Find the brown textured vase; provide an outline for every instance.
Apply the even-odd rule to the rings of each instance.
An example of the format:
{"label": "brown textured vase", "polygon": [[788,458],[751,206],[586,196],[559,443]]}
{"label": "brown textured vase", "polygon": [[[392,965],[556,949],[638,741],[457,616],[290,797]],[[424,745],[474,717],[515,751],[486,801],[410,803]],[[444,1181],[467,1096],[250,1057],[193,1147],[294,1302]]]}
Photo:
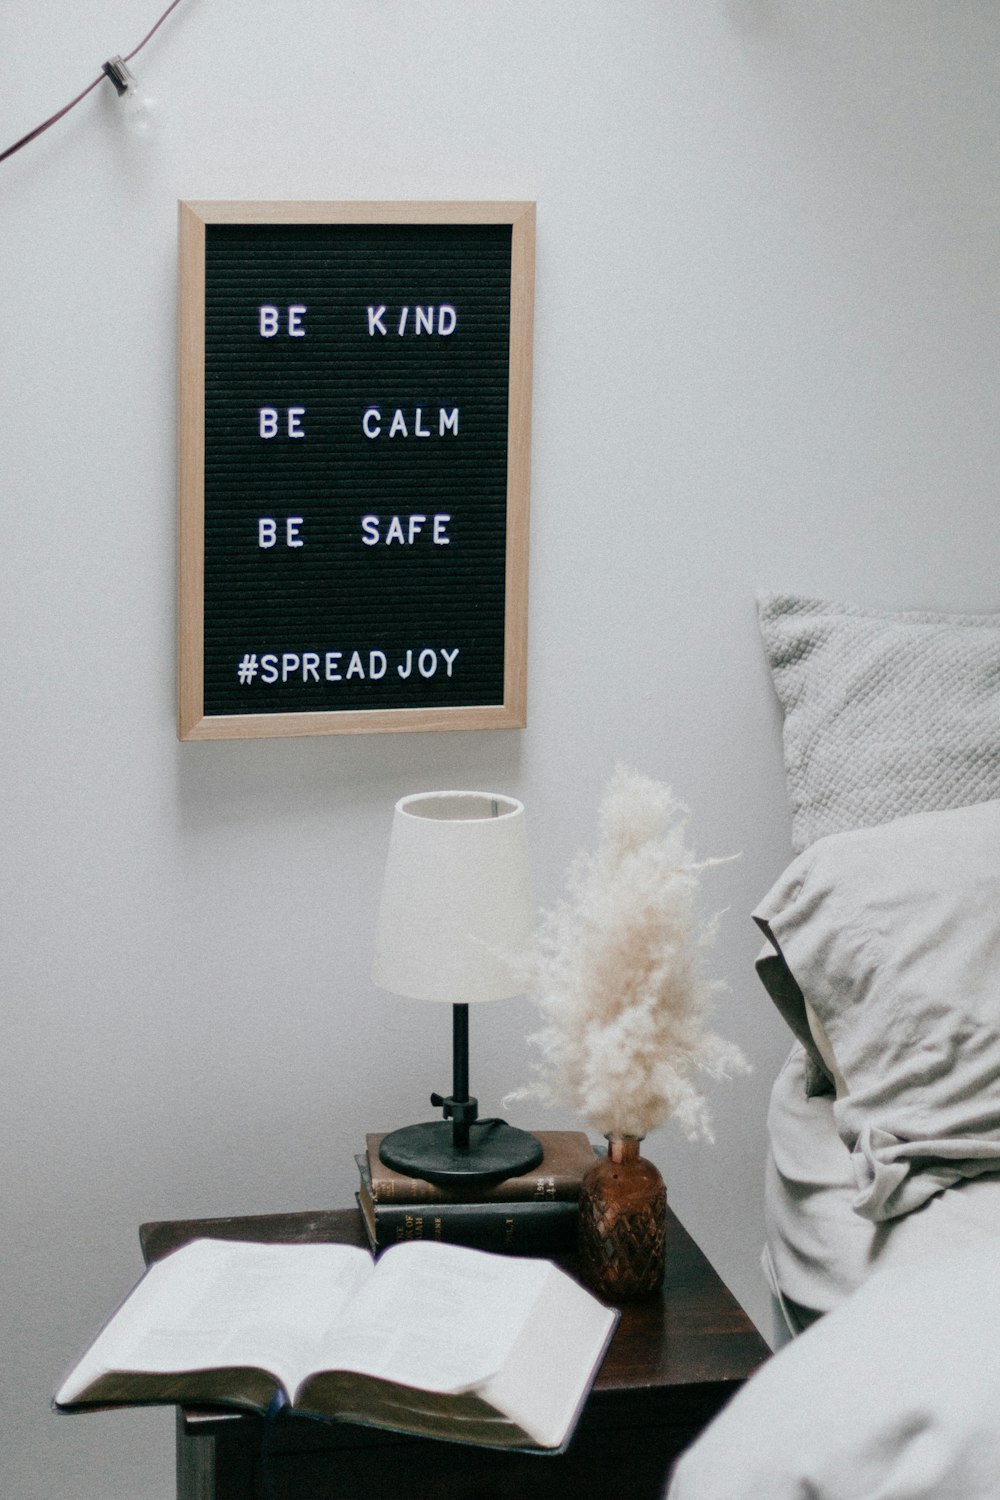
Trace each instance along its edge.
{"label": "brown textured vase", "polygon": [[621,1301],[650,1294],[662,1285],[665,1263],[666,1187],[657,1166],[640,1155],[640,1140],[635,1137],[608,1137],[608,1153],[583,1175],[579,1199],[578,1246],[580,1273],[592,1290],[610,1301]]}

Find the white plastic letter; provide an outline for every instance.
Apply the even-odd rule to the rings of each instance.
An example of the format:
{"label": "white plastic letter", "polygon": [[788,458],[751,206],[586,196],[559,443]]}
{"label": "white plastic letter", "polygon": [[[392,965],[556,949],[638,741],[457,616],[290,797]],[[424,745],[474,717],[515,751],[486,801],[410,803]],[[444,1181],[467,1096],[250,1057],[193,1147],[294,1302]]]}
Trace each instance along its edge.
{"label": "white plastic letter", "polygon": [[398,333],[401,337],[404,334],[409,310],[408,306],[404,306],[401,311],[400,319],[398,329]]}
{"label": "white plastic letter", "polygon": [[400,433],[404,436],[408,436],[408,431],[404,417],[401,409],[397,408],[395,412],[390,426],[389,433],[390,438],[394,437]]}
{"label": "white plastic letter", "polygon": [[365,675],[359,652],[355,650],[351,656],[346,676],[348,680],[353,676],[360,676],[363,680]]}
{"label": "white plastic letter", "polygon": [[436,545],[450,545],[450,540],[445,531],[445,527],[451,518],[450,514],[445,514],[441,513],[434,516],[433,529],[433,540]]}
{"label": "white plastic letter", "polygon": [[413,544],[415,536],[423,529],[423,523],[428,519],[425,515],[414,513],[408,517],[408,538],[409,544]]}
{"label": "white plastic letter", "polygon": [[385,675],[387,668],[387,659],[384,652],[374,648],[369,654],[369,680],[378,680]]}
{"label": "white plastic letter", "polygon": [[279,315],[277,307],[269,305],[261,305],[259,309],[259,329],[261,337],[270,338],[277,334],[279,326]]}
{"label": "white plastic letter", "polygon": [[275,408],[263,407],[259,411],[259,434],[262,439],[272,438],[277,434],[278,426],[278,413]]}
{"label": "white plastic letter", "polygon": [[272,654],[262,655],[260,660],[261,674],[261,681],[266,684],[272,684],[277,681],[278,677],[277,666],[277,657]]}
{"label": "white plastic letter", "polygon": [[405,670],[402,665],[397,666],[397,672],[400,677],[405,679],[411,675],[412,669],[412,649],[406,649]]}
{"label": "white plastic letter", "polygon": [[266,549],[274,546],[276,542],[276,535],[277,529],[275,519],[262,517],[258,521],[258,537],[259,547]]}
{"label": "white plastic letter", "polygon": [[305,433],[301,426],[300,418],[304,415],[306,408],[302,406],[292,406],[287,409],[287,430],[289,438],[303,438]]}
{"label": "white plastic letter", "polygon": [[450,678],[452,674],[452,666],[459,653],[459,648],[455,648],[450,652],[445,648],[441,648],[441,655],[446,664],[446,675]]}
{"label": "white plastic letter", "polygon": [[433,676],[437,669],[437,656],[435,651],[430,648],[425,648],[420,654],[418,661],[418,669],[424,678],[429,678]]}
{"label": "white plastic letter", "polygon": [[399,516],[395,514],[392,518],[385,537],[386,544],[390,544],[392,541],[405,542],[405,538]]}
{"label": "white plastic letter", "polygon": [[387,330],[382,322],[382,316],[386,311],[386,307],[384,304],[376,308],[370,306],[367,308],[369,336],[373,336],[377,331],[384,336]]}
{"label": "white plastic letter", "polygon": [[422,412],[422,408],[418,407],[415,410],[415,420],[414,435],[418,437],[426,437],[430,436],[430,430],[421,425]]}
{"label": "white plastic letter", "polygon": [[298,548],[304,546],[304,541],[299,535],[299,528],[303,522],[303,516],[288,516],[286,520],[286,543],[289,548]]}
{"label": "white plastic letter", "polygon": [[379,518],[373,514],[362,517],[362,540],[365,546],[371,546],[379,543]]}
{"label": "white plastic letter", "polygon": [[300,656],[296,653],[284,653],[281,658],[282,664],[282,682],[286,682],[290,676],[296,672],[300,665]]}
{"label": "white plastic letter", "polygon": [[302,317],[307,311],[306,305],[297,304],[288,307],[288,334],[293,337],[302,337],[306,336],[306,330],[302,322]]}
{"label": "white plastic letter", "polygon": [[318,653],[312,652],[305,652],[302,659],[303,677],[303,682],[310,680],[319,681],[318,667],[319,663],[319,657]]}
{"label": "white plastic letter", "polygon": [[417,306],[415,310],[415,332],[418,336],[422,332],[433,333],[434,321],[434,306],[423,307]]}
{"label": "white plastic letter", "polygon": [[370,407],[363,413],[362,424],[365,435],[369,438],[376,438],[381,434],[380,411],[375,407]]}
{"label": "white plastic letter", "polygon": [[449,336],[455,329],[457,322],[457,315],[452,305],[444,304],[439,307],[438,314],[438,335]]}
{"label": "white plastic letter", "polygon": [[457,436],[459,431],[459,408],[453,408],[449,411],[442,407],[439,411],[439,436],[443,437],[446,431],[450,431],[453,435]]}
{"label": "white plastic letter", "polygon": [[327,681],[336,682],[343,680],[338,669],[342,653],[339,651],[331,651],[326,653],[325,660],[325,677]]}

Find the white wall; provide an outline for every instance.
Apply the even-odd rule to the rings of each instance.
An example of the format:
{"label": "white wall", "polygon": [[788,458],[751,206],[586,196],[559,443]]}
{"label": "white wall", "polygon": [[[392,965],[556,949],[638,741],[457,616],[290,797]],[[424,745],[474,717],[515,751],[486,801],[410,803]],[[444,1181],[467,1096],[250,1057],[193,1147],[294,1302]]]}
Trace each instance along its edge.
{"label": "white wall", "polygon": [[[997,607],[997,66],[1000,14],[992,0],[673,0],[423,0],[290,0],[280,6],[185,0],[133,65],[160,106],[151,138],[130,136],[109,84],[0,170],[0,310],[3,666],[4,968],[0,1049],[0,1489],[18,1500],[163,1500],[171,1491],[171,1417],[165,1411],[56,1419],[47,1409],[54,1382],[141,1266],[135,1228],[143,1219],[349,1204],[362,1133],[427,1116],[426,1093],[448,1082],[448,1028],[368,982],[370,929],[393,800],[408,791],[457,784],[500,787],[528,804],[540,903],[555,899],[567,858],[590,837],[597,798],[616,758],[669,782],[689,805],[699,853],[743,855],[710,877],[707,904],[727,908],[714,967],[732,985],[718,1022],[753,1056],[755,1075],[714,1093],[718,1143],[694,1149],[668,1127],[649,1143],[679,1212],[753,1316],[768,1317],[758,1267],[765,1100],[787,1040],[750,968],[757,944],[747,913],[790,856],[778,723],[755,629],[754,590],[771,586],[896,607]],[[174,735],[175,217],[179,198],[530,198],[538,200],[529,728],[522,732],[178,745]],[[0,148],[66,101],[155,20],[155,0],[37,0],[0,11]],[[486,1111],[526,1076],[529,1011],[518,1002],[474,1017],[474,1084]],[[522,1123],[573,1124],[524,1106]]]}

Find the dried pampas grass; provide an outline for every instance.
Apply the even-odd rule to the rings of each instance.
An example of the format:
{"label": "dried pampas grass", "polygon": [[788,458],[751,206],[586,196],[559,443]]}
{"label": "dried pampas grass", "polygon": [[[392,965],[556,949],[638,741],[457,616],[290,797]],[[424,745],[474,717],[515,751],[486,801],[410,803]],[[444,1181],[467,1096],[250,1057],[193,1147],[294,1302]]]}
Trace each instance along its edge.
{"label": "dried pampas grass", "polygon": [[696,862],[685,840],[686,811],[666,786],[618,766],[601,802],[597,850],[579,855],[568,870],[565,898],[542,918],[534,950],[525,963],[527,987],[546,1024],[528,1040],[540,1050],[537,1085],[524,1091],[553,1104],[571,1107],[603,1135],[643,1137],[671,1116],[690,1139],[713,1139],[707,1103],[692,1079],[700,1072],[716,1079],[750,1071],[741,1050],[708,1028],[707,1018],[714,996],[726,986],[703,977],[703,956],[716,934],[717,920],[701,920],[697,908],[701,871],[717,861]]}

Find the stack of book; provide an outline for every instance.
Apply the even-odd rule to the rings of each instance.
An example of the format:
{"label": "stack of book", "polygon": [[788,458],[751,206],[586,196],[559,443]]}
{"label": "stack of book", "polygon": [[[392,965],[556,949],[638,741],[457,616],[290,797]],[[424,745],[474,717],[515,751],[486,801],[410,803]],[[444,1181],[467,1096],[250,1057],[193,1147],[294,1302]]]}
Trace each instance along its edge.
{"label": "stack of book", "polygon": [[572,1250],[575,1246],[581,1176],[596,1160],[593,1146],[582,1131],[536,1132],[543,1147],[543,1160],[531,1171],[487,1187],[446,1188],[396,1172],[378,1158],[382,1134],[367,1135],[365,1154],[356,1156],[360,1177],[357,1199],[373,1251],[399,1242],[422,1239],[444,1241],[488,1250],[527,1255],[548,1255]]}

